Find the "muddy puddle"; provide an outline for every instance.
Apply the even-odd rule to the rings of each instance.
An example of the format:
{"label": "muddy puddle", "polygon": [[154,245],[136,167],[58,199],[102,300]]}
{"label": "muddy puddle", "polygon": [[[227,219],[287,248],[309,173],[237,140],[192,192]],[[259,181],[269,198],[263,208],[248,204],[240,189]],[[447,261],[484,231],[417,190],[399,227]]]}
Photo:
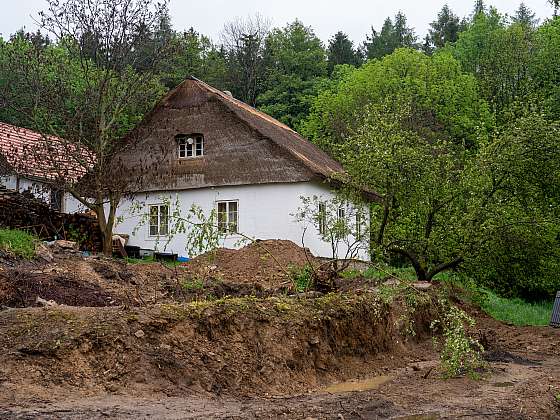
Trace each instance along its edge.
{"label": "muddy puddle", "polygon": [[376,377],[370,378],[363,380],[353,380],[334,384],[328,387],[323,389],[322,392],[329,393],[363,392],[362,391],[374,390],[376,389],[393,378],[389,376],[378,376]]}

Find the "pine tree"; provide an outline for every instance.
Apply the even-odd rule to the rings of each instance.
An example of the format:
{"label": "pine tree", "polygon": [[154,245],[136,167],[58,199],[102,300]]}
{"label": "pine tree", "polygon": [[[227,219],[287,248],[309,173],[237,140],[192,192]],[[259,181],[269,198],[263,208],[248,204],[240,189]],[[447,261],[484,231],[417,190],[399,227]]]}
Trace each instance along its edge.
{"label": "pine tree", "polygon": [[476,0],[475,3],[473,13],[473,17],[475,17],[480,14],[485,12],[486,7],[483,0]]}
{"label": "pine tree", "polygon": [[356,66],[360,64],[360,58],[356,50],[355,50],[352,42],[345,33],[339,31],[330,39],[327,51],[329,73],[332,73],[335,65],[344,64],[348,64]]}
{"label": "pine tree", "polygon": [[437,20],[433,21],[430,26],[428,37],[432,48],[441,48],[448,42],[454,43],[458,39],[459,33],[463,30],[463,26],[458,16],[454,14],[446,3],[438,14]]}
{"label": "pine tree", "polygon": [[372,35],[367,37],[362,47],[363,55],[370,59],[380,58],[392,53],[395,49],[405,47],[414,48],[418,48],[416,36],[413,29],[408,27],[406,16],[400,11],[395,17],[394,24],[390,17],[386,18],[380,32],[377,32],[372,26]]}
{"label": "pine tree", "polygon": [[538,24],[539,20],[535,17],[535,13],[528,7],[522,2],[519,6],[511,20],[513,23],[517,23],[525,26],[531,28],[535,28]]}

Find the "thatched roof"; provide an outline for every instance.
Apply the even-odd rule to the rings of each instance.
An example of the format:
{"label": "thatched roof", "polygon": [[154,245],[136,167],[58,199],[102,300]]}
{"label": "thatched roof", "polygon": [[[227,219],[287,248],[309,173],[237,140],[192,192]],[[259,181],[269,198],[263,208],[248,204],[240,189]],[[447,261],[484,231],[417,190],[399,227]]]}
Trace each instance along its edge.
{"label": "thatched roof", "polygon": [[[333,159],[326,153],[300,135],[289,127],[270,116],[227,94],[193,77],[191,77],[176,88],[180,90],[182,85],[187,84],[194,86],[213,95],[225,105],[243,121],[265,137],[286,150],[295,158],[314,173],[329,179],[333,174],[344,172],[340,163]],[[172,91],[169,96],[174,95]]]}
{"label": "thatched roof", "polygon": [[[286,125],[221,91],[191,76],[168,93],[145,117],[141,123],[126,138],[127,145],[117,158],[117,168],[140,185],[138,191],[158,191],[203,188],[218,186],[317,181],[343,178],[344,171],[341,164]],[[204,156],[191,159],[178,159],[175,135],[200,133],[204,135]]]}

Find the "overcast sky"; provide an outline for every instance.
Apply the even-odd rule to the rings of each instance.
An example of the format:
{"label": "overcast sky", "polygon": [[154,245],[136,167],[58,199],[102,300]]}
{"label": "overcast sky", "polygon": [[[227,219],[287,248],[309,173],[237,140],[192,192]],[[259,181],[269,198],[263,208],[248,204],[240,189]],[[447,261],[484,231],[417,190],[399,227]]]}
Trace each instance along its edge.
{"label": "overcast sky", "polygon": [[[179,30],[191,27],[217,41],[224,23],[237,17],[242,17],[258,13],[270,19],[274,26],[283,26],[297,18],[313,28],[315,32],[323,41],[327,41],[335,32],[341,30],[349,35],[357,44],[364,40],[372,25],[376,28],[380,27],[385,17],[392,16],[399,10],[403,11],[408,18],[409,26],[414,27],[419,38],[423,38],[430,22],[434,20],[438,12],[447,1],[443,0],[259,0],[170,0],[170,11],[174,28]],[[32,17],[37,17],[37,12],[45,8],[46,0],[0,0],[1,7],[0,18],[0,34],[6,38],[24,25],[29,32],[37,29]],[[544,0],[525,0],[525,4],[533,10],[541,20],[552,15],[552,7]],[[460,16],[467,16],[471,11],[475,0],[448,0],[447,2],[453,11]],[[520,0],[494,0],[485,2],[497,7],[500,12],[511,14],[517,9]]]}

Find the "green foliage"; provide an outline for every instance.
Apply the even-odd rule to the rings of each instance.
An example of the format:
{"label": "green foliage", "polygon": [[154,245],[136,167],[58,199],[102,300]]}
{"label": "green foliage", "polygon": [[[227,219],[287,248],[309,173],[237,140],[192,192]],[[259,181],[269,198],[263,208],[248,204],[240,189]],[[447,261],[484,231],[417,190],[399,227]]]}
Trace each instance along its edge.
{"label": "green foliage", "polygon": [[517,101],[525,100],[526,96],[532,91],[530,72],[534,44],[533,40],[534,34],[531,27],[520,23],[507,26],[505,18],[492,8],[490,12],[477,14],[469,28],[461,33],[458,40],[450,50],[459,61],[463,68],[476,76],[483,96],[491,104],[496,112],[499,121],[503,118],[502,114]]}
{"label": "green foliage", "polygon": [[411,113],[415,119],[411,128],[419,130],[440,131],[455,143],[471,147],[477,144],[481,138],[486,138],[493,127],[493,118],[485,102],[480,99],[475,78],[462,72],[460,65],[449,53],[443,52],[430,57],[409,49],[400,49],[380,60],[372,61],[345,76],[336,87],[321,92],[315,101],[308,119],[302,127],[303,133],[317,144],[337,155],[335,146],[341,143],[363,123],[364,109],[373,104],[396,102],[409,104]]}
{"label": "green foliage", "polygon": [[196,279],[188,280],[184,280],[181,284],[182,289],[187,292],[193,292],[202,290],[204,287],[204,283],[202,279],[194,278]]}
{"label": "green foliage", "polygon": [[305,267],[291,267],[289,270],[290,274],[294,287],[297,292],[304,292],[310,289],[313,285],[313,277],[314,273],[313,268],[308,265],[303,266]]}
{"label": "green foliage", "polygon": [[307,116],[312,100],[316,96],[318,80],[327,76],[326,54],[322,43],[310,27],[305,26],[298,20],[281,29],[274,29],[266,39],[264,54],[264,63],[266,70],[266,76],[262,93],[257,97],[257,106],[264,112],[276,118],[291,127],[297,128],[300,122]]}
{"label": "green foliage", "polygon": [[347,64],[354,66],[361,64],[361,58],[359,52],[355,50],[352,42],[345,33],[339,31],[330,39],[327,50],[327,54],[329,74],[331,74],[334,70],[335,66]]}
{"label": "green foliage", "polygon": [[560,67],[560,15],[545,22],[536,32],[534,37],[533,58],[531,63],[530,74],[533,81],[533,89],[536,93],[537,99],[544,109],[549,113],[551,118],[557,121],[560,120],[560,71],[558,70]]}
{"label": "green foliage", "polygon": [[[427,37],[427,43],[428,51],[444,47],[448,43],[454,43],[458,38],[460,32],[464,29],[465,23],[461,22],[458,16],[454,14],[447,4],[445,4],[437,15],[437,19],[430,24],[430,28]],[[426,45],[423,50],[426,51]]]}
{"label": "green foliage", "polygon": [[467,260],[467,272],[480,283],[492,288],[503,296],[522,296],[528,299],[537,300],[553,296],[560,287],[558,275],[560,268],[560,230],[557,221],[560,216],[560,174],[557,169],[560,164],[560,149],[558,145],[560,126],[557,122],[548,121],[539,112],[530,112],[515,121],[494,140],[483,148],[473,166],[474,178],[471,182],[474,187],[475,200],[474,208],[484,208],[484,216],[475,212],[472,218],[482,225],[476,240],[477,252],[471,254]]}
{"label": "green foliage", "polygon": [[500,297],[490,291],[486,291],[486,298],[481,306],[489,315],[498,320],[520,326],[530,325],[541,326],[545,326],[549,325],[553,307],[553,300],[542,302],[527,302],[519,298],[511,298],[511,299]]}
{"label": "green foliage", "polygon": [[475,325],[474,319],[460,309],[441,300],[440,305],[445,308],[441,318],[432,322],[432,328],[440,328],[443,334],[443,343],[441,343],[441,360],[444,371],[444,376],[448,378],[456,377],[465,374],[475,378],[478,377],[477,370],[484,366],[481,355],[484,349],[480,343],[469,336],[466,329]]}
{"label": "green foliage", "polygon": [[363,45],[364,56],[369,59],[376,59],[381,58],[392,53],[399,48],[417,48],[416,42],[417,38],[414,32],[413,28],[408,27],[406,16],[400,11],[394,16],[394,21],[389,17],[386,18],[380,32],[377,32],[372,26],[372,32],[371,36],[367,36],[367,38]]}
{"label": "green foliage", "polygon": [[23,258],[30,259],[35,256],[35,245],[38,240],[36,237],[24,231],[9,229],[0,229],[0,250],[3,250]]}
{"label": "green foliage", "polygon": [[174,53],[165,63],[161,64],[160,77],[161,82],[168,88],[172,88],[179,84],[187,77],[194,76],[206,82],[215,87],[225,89],[226,69],[226,57],[224,52],[207,37],[190,28],[190,29],[181,33],[173,31],[171,35],[171,42],[173,43]]}

